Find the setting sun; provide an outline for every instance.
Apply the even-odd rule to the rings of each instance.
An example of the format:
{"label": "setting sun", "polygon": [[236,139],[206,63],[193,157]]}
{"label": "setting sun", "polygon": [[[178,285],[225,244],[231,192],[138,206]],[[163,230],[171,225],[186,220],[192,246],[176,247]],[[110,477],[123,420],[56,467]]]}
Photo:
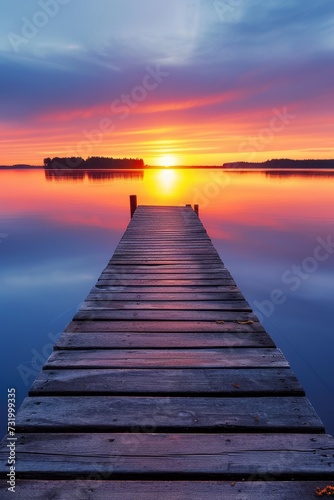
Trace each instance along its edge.
{"label": "setting sun", "polygon": [[162,167],[169,167],[176,166],[177,162],[177,158],[173,155],[162,155],[158,160],[158,165]]}

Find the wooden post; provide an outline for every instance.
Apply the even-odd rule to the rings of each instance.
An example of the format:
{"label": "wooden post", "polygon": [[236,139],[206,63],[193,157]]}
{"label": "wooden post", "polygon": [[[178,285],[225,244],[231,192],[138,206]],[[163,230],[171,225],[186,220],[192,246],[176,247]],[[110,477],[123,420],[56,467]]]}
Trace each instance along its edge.
{"label": "wooden post", "polygon": [[135,195],[130,195],[130,210],[131,218],[133,217],[134,213],[137,208],[137,196]]}
{"label": "wooden post", "polygon": [[197,204],[194,205],[194,210],[197,216],[199,216],[199,205]]}

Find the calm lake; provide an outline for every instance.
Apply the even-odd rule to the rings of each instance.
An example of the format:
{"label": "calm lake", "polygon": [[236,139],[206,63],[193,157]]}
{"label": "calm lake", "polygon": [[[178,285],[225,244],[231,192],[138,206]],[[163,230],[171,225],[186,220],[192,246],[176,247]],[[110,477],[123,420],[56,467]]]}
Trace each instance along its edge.
{"label": "calm lake", "polygon": [[154,169],[144,171],[71,176],[59,174],[46,178],[44,170],[5,170],[0,172],[0,257],[1,399],[1,435],[5,434],[7,389],[15,386],[19,405],[49,354],[56,339],[73,316],[106,265],[129,221],[129,194],[137,194],[140,204],[182,205],[200,203],[200,217],[221,257],[236,280],[237,284],[271,336],[284,353],[329,432],[334,433],[334,172],[223,172],[218,170]]}

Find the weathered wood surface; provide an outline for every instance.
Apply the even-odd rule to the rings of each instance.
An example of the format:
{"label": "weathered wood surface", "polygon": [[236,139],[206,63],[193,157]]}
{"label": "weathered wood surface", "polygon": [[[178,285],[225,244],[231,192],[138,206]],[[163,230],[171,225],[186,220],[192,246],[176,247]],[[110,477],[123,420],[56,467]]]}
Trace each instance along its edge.
{"label": "weathered wood surface", "polygon": [[163,309],[157,310],[144,310],[140,309],[136,310],[123,310],[103,309],[105,310],[96,309],[94,310],[81,310],[74,316],[74,320],[132,320],[165,321],[176,321],[183,320],[191,322],[192,321],[237,321],[244,322],[251,321],[256,322],[257,318],[255,314],[251,312],[223,310],[221,311],[214,310],[210,311],[206,310],[201,311],[183,310],[167,310]]}
{"label": "weathered wood surface", "polygon": [[[168,481],[150,480],[145,481],[103,480],[103,475],[97,471],[90,475],[90,479],[82,480],[19,480],[17,489],[14,496],[15,500],[26,500],[31,497],[33,482],[33,500],[40,500],[148,500],[247,500],[251,499],[262,500],[299,500],[316,499],[315,492],[317,488],[325,488],[329,482],[321,481],[275,481],[273,477],[268,475],[269,480],[251,481]],[[7,485],[5,481],[0,481],[0,492],[4,500],[13,499],[13,493],[7,492]]]}
{"label": "weathered wood surface", "polygon": [[[215,282],[220,279],[225,280],[225,279],[232,280],[231,276],[225,271],[218,271],[214,273],[198,272],[188,272],[187,273],[185,269],[183,273],[164,273],[162,277],[167,284],[169,280],[174,281],[195,281],[195,282],[199,280],[205,282],[207,280]],[[158,272],[147,272],[146,274],[140,273],[124,273],[123,272],[121,276],[118,272],[113,272],[108,270],[107,272],[103,272],[98,280],[106,280],[119,279],[120,275],[123,281],[132,281],[136,280],[145,282],[148,281],[154,281],[156,280],[161,281],[161,274]]]}
{"label": "weathered wood surface", "polygon": [[233,431],[242,432],[323,432],[323,425],[306,397],[247,397],[185,397],[99,396],[75,396],[68,395],[51,397],[29,397],[24,400],[15,420],[18,432],[39,432],[43,431],[72,432],[88,431],[93,432],[122,432],[136,427],[147,428],[159,432],[172,432],[176,430],[183,432],[196,431],[223,432]]}
{"label": "weathered wood surface", "polygon": [[206,286],[189,285],[181,286],[183,285],[154,286],[146,285],[148,286],[134,285],[102,285],[97,283],[92,291],[102,292],[125,293],[156,293],[157,297],[161,294],[169,294],[176,293],[189,294],[189,300],[192,300],[192,297],[198,294],[213,294],[213,295],[237,292],[239,291],[236,285],[232,285]]}
{"label": "weathered wood surface", "polygon": [[113,301],[120,302],[130,301],[131,302],[144,302],[152,304],[155,304],[155,302],[164,301],[164,306],[169,307],[169,301],[179,305],[180,302],[187,303],[189,307],[192,306],[192,302],[200,303],[202,307],[207,307],[207,302],[210,302],[214,309],[219,304],[223,307],[226,302],[237,302],[241,301],[245,302],[240,291],[228,291],[219,293],[213,292],[199,292],[195,293],[187,292],[172,293],[167,291],[151,292],[140,291],[138,292],[114,291],[103,290],[102,288],[94,288],[88,296],[87,301],[96,300],[109,301],[112,305]]}
{"label": "weathered wood surface", "polygon": [[143,257],[126,257],[118,256],[113,258],[113,265],[124,266],[130,265],[139,266],[151,266],[153,261],[155,264],[153,265],[168,265],[177,264],[181,262],[186,266],[194,264],[200,265],[202,264],[215,266],[221,264],[221,260],[216,257],[214,258],[210,257],[206,258],[205,257],[201,258],[189,257],[188,259],[184,258],[174,258],[170,257],[162,259],[161,256],[155,258]]}
{"label": "weathered wood surface", "polygon": [[59,368],[74,368],[78,369],[87,368],[120,368],[125,367],[138,368],[149,367],[156,368],[161,367],[178,368],[211,367],[209,368],[242,367],[256,368],[289,367],[288,363],[280,350],[273,348],[231,348],[209,349],[202,348],[184,349],[150,349],[126,350],[120,349],[74,350],[54,351],[44,365],[46,369]]}
{"label": "weathered wood surface", "polygon": [[[36,433],[18,434],[17,450],[20,455],[18,466],[18,475],[23,478],[32,476],[49,479],[86,478],[93,474],[101,474],[104,479],[131,478],[162,478],[185,479],[190,476],[197,479],[215,476],[220,479],[268,479],[283,480],[288,478],[303,479],[333,479],[334,467],[333,455],[334,451],[334,439],[326,435],[298,434],[247,434],[243,433],[219,434],[174,434],[134,432],[130,434],[106,433],[54,433]],[[3,459],[5,443],[1,445],[0,454],[2,464]]]}
{"label": "weathered wood surface", "polygon": [[65,332],[78,332],[83,333],[92,332],[133,332],[154,333],[158,331],[162,333],[179,332],[203,333],[201,332],[239,333],[264,332],[264,329],[260,323],[256,321],[230,321],[222,319],[218,321],[173,321],[169,320],[159,321],[129,320],[119,321],[115,320],[111,321],[93,320],[73,321],[66,327]]}
{"label": "weathered wood surface", "polygon": [[[200,274],[206,272],[208,267],[212,264],[210,275],[217,273],[221,273],[230,277],[232,276],[219,260],[215,259],[215,262],[211,262],[201,258],[192,258],[190,263],[188,257],[184,259],[180,257],[176,260],[161,263],[161,257],[162,251],[158,250],[157,251],[159,255],[157,262],[155,256],[150,255],[151,259],[150,264],[144,264],[136,265],[131,261],[125,264],[120,264],[115,256],[109,264],[103,271],[103,273],[112,273],[121,268],[125,271],[137,273],[137,268],[139,268],[139,274],[144,274],[140,268],[146,267],[148,273],[158,273],[160,270],[165,271],[161,274],[172,274],[175,270],[175,274],[185,274],[187,270],[187,265],[191,266],[189,269],[189,273]],[[174,255],[174,252],[169,252],[173,255]],[[131,270],[127,268],[131,266]]]}
{"label": "weathered wood surface", "polygon": [[252,396],[260,396],[276,394],[278,396],[302,396],[304,392],[290,368],[274,369],[234,369],[228,368],[224,370],[218,369],[196,369],[153,369],[148,373],[146,369],[110,369],[64,370],[43,370],[38,376],[29,392],[29,396],[49,396],[70,394],[75,395],[130,395],[143,395],[147,394],[154,395],[168,394],[173,395],[188,395]]}
{"label": "weathered wood surface", "polygon": [[[174,207],[138,207],[114,254],[78,312],[58,341],[17,414],[16,471],[18,479],[15,497],[19,499],[137,499],[141,500],[230,499],[236,500],[314,498],[316,487],[327,486],[324,481],[334,478],[334,438],[323,434],[323,425],[291,370],[287,361],[259,322],[214,248],[200,220],[190,208]],[[0,444],[0,477],[6,479],[8,450],[6,439]],[[5,480],[0,482],[0,498],[8,498]]]}
{"label": "weathered wood surface", "polygon": [[163,286],[167,288],[168,287],[176,287],[187,286],[195,288],[203,288],[220,286],[225,285],[233,285],[234,281],[228,278],[220,280],[216,278],[210,279],[196,279],[198,280],[190,279],[166,279],[162,277],[162,279],[153,279],[149,280],[139,279],[133,279],[129,280],[115,277],[111,279],[104,279],[102,278],[97,281],[97,286],[121,286],[128,287],[135,286],[139,287],[140,286],[144,288],[147,287]]}
{"label": "weathered wood surface", "polygon": [[222,311],[251,311],[250,307],[246,301],[231,301],[217,302],[204,301],[200,302],[192,301],[187,302],[183,301],[170,301],[166,302],[162,300],[154,300],[146,302],[142,301],[128,301],[105,300],[100,298],[97,300],[91,300],[90,296],[82,305],[80,308],[81,311],[98,310],[136,310],[140,309],[149,310],[161,310],[162,308],[165,310],[180,310],[185,311],[189,310],[204,311],[208,310],[211,311],[215,310]]}
{"label": "weathered wood surface", "polygon": [[270,336],[264,332],[255,333],[251,332],[242,333],[236,332],[220,333],[210,333],[206,332],[194,333],[185,332],[179,333],[167,333],[156,330],[155,332],[146,333],[130,332],[114,332],[82,333],[75,335],[71,333],[63,333],[55,345],[55,350],[82,349],[149,348],[172,348],[203,347],[207,348],[214,347],[276,347]]}

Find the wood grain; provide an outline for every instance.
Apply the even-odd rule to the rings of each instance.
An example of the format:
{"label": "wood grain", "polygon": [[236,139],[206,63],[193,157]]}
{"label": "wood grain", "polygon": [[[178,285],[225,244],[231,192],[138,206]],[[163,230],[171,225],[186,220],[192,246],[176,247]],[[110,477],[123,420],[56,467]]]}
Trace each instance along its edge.
{"label": "wood grain", "polygon": [[211,368],[231,368],[248,367],[252,368],[289,367],[288,363],[280,350],[275,348],[243,348],[189,349],[134,349],[128,350],[122,349],[110,350],[74,350],[54,351],[44,365],[46,369],[57,368],[123,368],[127,367],[136,368],[157,368],[161,367],[176,368],[206,367]]}
{"label": "wood grain", "polygon": [[148,374],[147,369],[127,369],[43,370],[38,376],[29,392],[29,396],[80,395],[154,395],[158,396],[163,394],[192,396],[207,395],[234,396],[296,396],[301,396],[305,393],[291,370],[287,368],[279,369],[217,369],[151,369]]}
{"label": "wood grain", "polygon": [[251,308],[245,300],[241,301],[188,301],[174,301],[154,300],[143,302],[145,301],[115,300],[107,300],[99,298],[99,300],[91,300],[89,296],[86,301],[80,306],[80,311],[115,310],[158,310],[162,311],[171,310],[190,311],[188,310],[203,311],[242,311],[251,312]]}
{"label": "wood grain", "polygon": [[[86,434],[65,434],[59,433],[18,434],[17,449],[21,457],[17,465],[17,473],[19,477],[33,476],[46,479],[86,478],[93,474],[104,479],[151,478],[163,478],[183,479],[188,477],[197,480],[213,477],[226,480],[241,479],[255,480],[314,479],[332,479],[334,471],[334,447],[333,438],[325,435],[299,434],[257,434],[233,433],[205,435],[191,434],[167,434],[135,433],[129,434],[100,433]],[[6,469],[3,463],[8,451],[2,449],[0,456],[0,470],[3,474]]]}
{"label": "wood grain", "polygon": [[[20,480],[15,495],[15,500],[26,500],[30,498],[37,500],[72,500],[76,499],[89,500],[171,500],[251,500],[298,500],[315,499],[315,492],[318,487],[323,488],[334,482],[318,481],[277,481],[272,480],[262,481],[235,481],[223,480],[219,481],[199,480],[188,481],[182,480],[177,481],[141,480],[126,481],[122,480],[102,480],[102,473],[92,472],[89,479],[84,480]],[[8,484],[0,479],[0,492],[4,500],[13,498],[13,494],[7,491]]]}
{"label": "wood grain", "polygon": [[213,333],[204,332],[196,333],[183,332],[177,333],[166,333],[157,330],[149,333],[127,332],[110,332],[86,333],[80,332],[79,334],[67,333],[63,333],[54,346],[56,350],[69,349],[101,349],[124,348],[176,348],[195,347],[199,348],[222,347],[275,347],[274,342],[268,334],[263,332],[258,333],[254,332],[240,333],[241,332]]}
{"label": "wood grain", "polygon": [[122,432],[136,429],[140,432],[167,432],[180,431],[184,433],[192,431],[203,432],[290,432],[323,432],[323,425],[313,408],[305,397],[218,397],[195,397],[103,396],[88,396],[83,397],[67,395],[68,396],[29,397],[24,400],[16,418],[17,432],[107,432]]}
{"label": "wood grain", "polygon": [[141,320],[121,321],[114,320],[106,321],[83,320],[83,321],[76,320],[69,323],[64,332],[75,332],[79,333],[98,332],[139,332],[146,333],[158,331],[162,333],[181,333],[185,332],[200,333],[204,332],[211,333],[215,332],[228,333],[239,333],[264,332],[265,330],[259,322],[255,322],[251,323],[237,320],[233,321],[222,320],[218,321],[173,321],[169,320],[159,321],[145,321]]}
{"label": "wood grain", "polygon": [[211,311],[205,310],[201,311],[191,310],[144,310],[140,309],[136,310],[110,310],[106,309],[102,310],[96,309],[91,310],[81,310],[74,316],[74,320],[97,320],[95,321],[111,320],[118,321],[116,320],[130,321],[134,320],[153,321],[187,321],[191,322],[196,321],[225,321],[254,322],[258,320],[255,314],[251,312],[222,310],[223,311],[215,310]]}

